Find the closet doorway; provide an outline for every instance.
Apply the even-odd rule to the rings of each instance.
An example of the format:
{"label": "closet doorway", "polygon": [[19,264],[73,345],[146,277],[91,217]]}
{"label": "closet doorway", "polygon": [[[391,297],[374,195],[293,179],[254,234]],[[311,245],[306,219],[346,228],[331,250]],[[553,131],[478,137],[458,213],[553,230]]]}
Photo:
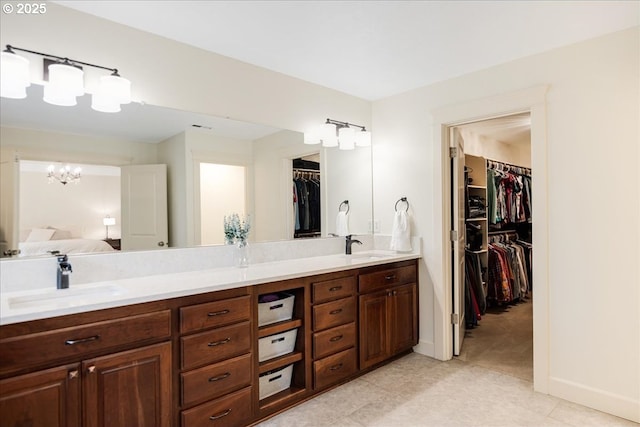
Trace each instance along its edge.
{"label": "closet doorway", "polygon": [[449,128],[451,146],[457,148],[451,152],[451,222],[457,235],[452,246],[453,354],[462,360],[533,382],[533,337],[532,212],[531,145],[531,120],[528,112],[456,125]]}

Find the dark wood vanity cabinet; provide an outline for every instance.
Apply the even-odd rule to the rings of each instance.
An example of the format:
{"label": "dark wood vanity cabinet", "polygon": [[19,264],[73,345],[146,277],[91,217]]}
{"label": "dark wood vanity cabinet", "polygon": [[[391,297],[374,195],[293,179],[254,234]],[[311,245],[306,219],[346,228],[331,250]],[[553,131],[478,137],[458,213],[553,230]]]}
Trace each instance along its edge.
{"label": "dark wood vanity cabinet", "polygon": [[[171,345],[169,341],[146,345],[151,341],[168,340],[171,334],[169,309],[155,312],[79,324],[73,319],[91,319],[91,315],[68,316],[59,322],[62,327],[41,331],[42,320],[24,325],[28,330],[33,325],[33,332],[10,336],[16,331],[22,330],[21,325],[3,327],[0,342],[0,369],[6,377],[0,381],[0,426],[83,426],[87,427],[128,425],[169,427],[172,414],[171,371]],[[44,367],[33,372],[12,376],[6,374],[32,369],[29,367]],[[67,362],[51,368],[43,368],[60,362]],[[127,347],[132,349],[116,351]]]}
{"label": "dark wood vanity cabinet", "polygon": [[180,325],[180,422],[183,427],[245,425],[254,417],[252,398],[253,370],[253,346],[251,297],[247,290],[245,295],[179,307]]}
{"label": "dark wood vanity cabinet", "polygon": [[313,311],[312,339],[313,347],[313,371],[314,389],[319,390],[339,382],[355,374],[357,370],[357,342],[356,337],[357,305],[356,300],[357,272],[344,272],[316,277],[311,284]]}
{"label": "dark wood vanity cabinet", "polygon": [[360,369],[365,369],[384,361],[416,345],[418,340],[417,289],[417,275],[415,262],[411,262],[392,267],[386,266],[371,269],[360,274],[359,279],[359,319]]}
{"label": "dark wood vanity cabinet", "polygon": [[[0,326],[0,427],[33,426],[87,427],[146,426],[158,427],[231,426],[253,425],[332,387],[356,377],[417,344],[417,261],[411,260],[140,304],[8,325]],[[290,318],[261,325],[258,317],[260,295],[276,293],[295,297]],[[281,335],[296,330],[292,347],[271,357],[260,359],[259,339],[280,343]],[[279,380],[281,368],[288,368],[291,380],[264,397],[259,391],[265,374]]]}

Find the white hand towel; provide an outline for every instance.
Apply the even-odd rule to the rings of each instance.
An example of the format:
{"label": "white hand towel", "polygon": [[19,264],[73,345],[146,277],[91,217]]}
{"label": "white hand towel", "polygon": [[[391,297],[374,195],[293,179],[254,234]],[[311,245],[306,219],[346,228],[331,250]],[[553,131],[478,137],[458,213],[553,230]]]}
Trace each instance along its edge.
{"label": "white hand towel", "polygon": [[393,224],[390,247],[391,250],[400,251],[412,251],[410,236],[410,228],[409,219],[406,210],[399,210],[401,211],[396,211]]}
{"label": "white hand towel", "polygon": [[348,222],[349,218],[346,211],[339,211],[336,218],[336,234],[339,236],[345,236],[349,235],[349,226]]}

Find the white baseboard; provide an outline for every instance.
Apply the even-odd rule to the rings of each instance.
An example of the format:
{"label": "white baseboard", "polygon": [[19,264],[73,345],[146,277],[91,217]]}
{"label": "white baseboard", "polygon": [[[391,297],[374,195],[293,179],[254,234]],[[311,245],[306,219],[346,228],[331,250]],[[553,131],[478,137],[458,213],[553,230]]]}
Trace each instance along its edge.
{"label": "white baseboard", "polygon": [[572,402],[604,412],[636,422],[640,422],[640,401],[623,396],[586,386],[559,378],[549,377],[549,394]]}
{"label": "white baseboard", "polygon": [[414,352],[427,356],[434,358],[435,358],[435,345],[433,342],[429,342],[420,340],[417,345],[413,348]]}

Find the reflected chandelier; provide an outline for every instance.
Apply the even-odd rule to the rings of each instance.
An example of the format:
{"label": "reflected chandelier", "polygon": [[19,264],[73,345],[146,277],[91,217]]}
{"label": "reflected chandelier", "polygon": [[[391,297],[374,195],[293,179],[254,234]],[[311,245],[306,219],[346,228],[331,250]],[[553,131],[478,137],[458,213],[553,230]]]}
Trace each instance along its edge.
{"label": "reflected chandelier", "polygon": [[55,167],[51,164],[48,168],[48,172],[47,175],[49,183],[57,181],[64,185],[68,183],[78,183],[81,177],[81,168],[77,167],[71,171],[71,167],[68,165],[60,168],[58,172],[55,171]]}
{"label": "reflected chandelier", "polygon": [[127,104],[131,102],[131,85],[130,81],[120,76],[117,69],[102,66],[58,56],[6,45],[6,49],[1,54],[1,66],[0,77],[1,83],[0,96],[7,98],[20,99],[26,98],[26,88],[31,85],[29,70],[29,61],[23,57],[18,55],[13,51],[20,51],[44,57],[45,75],[48,75],[48,80],[45,84],[43,100],[48,103],[61,106],[73,106],[77,104],[77,97],[85,94],[84,83],[84,72],[81,66],[88,66],[104,70],[111,71],[111,75],[101,76],[98,88],[92,95],[92,109],[102,112],[120,112],[122,104]]}
{"label": "reflected chandelier", "polygon": [[327,118],[325,123],[318,128],[304,134],[304,144],[317,144],[321,143],[325,147],[334,147],[338,146],[340,150],[353,150],[356,146],[360,147],[371,146],[371,132],[367,131],[365,127],[351,123],[339,121]]}

